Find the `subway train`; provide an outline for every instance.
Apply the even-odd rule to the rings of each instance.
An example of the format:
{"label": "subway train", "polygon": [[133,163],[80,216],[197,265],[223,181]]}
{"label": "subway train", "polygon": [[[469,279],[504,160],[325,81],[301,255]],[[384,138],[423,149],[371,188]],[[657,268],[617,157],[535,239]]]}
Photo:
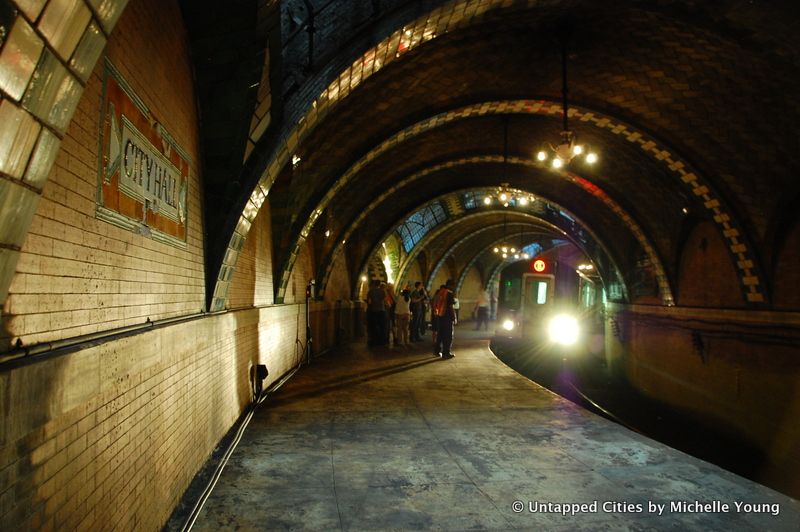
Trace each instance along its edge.
{"label": "subway train", "polygon": [[594,267],[589,261],[568,262],[539,257],[514,263],[501,270],[496,283],[497,303],[496,336],[525,338],[549,341],[567,346],[579,344],[591,337],[603,332],[603,307],[605,300],[605,290],[601,279]]}

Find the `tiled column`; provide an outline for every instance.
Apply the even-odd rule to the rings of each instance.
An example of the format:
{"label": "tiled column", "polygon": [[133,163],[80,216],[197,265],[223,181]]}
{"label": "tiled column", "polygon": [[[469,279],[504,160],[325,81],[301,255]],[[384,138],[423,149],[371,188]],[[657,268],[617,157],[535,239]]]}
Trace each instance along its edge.
{"label": "tiled column", "polygon": [[63,136],[70,122],[91,73],[107,42],[107,38],[129,0],[11,0],[11,6],[0,10],[0,307],[5,302],[9,286],[15,271],[20,251]]}

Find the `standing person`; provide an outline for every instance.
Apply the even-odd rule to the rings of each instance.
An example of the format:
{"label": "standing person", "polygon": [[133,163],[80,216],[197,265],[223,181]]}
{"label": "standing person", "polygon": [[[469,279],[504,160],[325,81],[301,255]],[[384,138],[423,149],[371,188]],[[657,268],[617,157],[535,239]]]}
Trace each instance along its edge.
{"label": "standing person", "polygon": [[455,312],[456,322],[457,324],[459,321],[459,317],[460,303],[458,298],[454,296],[454,305],[453,307]]}
{"label": "standing person", "polygon": [[479,292],[475,308],[477,316],[475,329],[477,332],[480,328],[482,322],[484,326],[484,330],[488,330],[489,310],[490,301],[488,292],[485,287]]}
{"label": "standing person", "polygon": [[409,347],[409,326],[411,313],[410,304],[411,304],[410,291],[406,289],[401,292],[397,301],[395,311],[395,340],[396,344],[401,345],[405,347]]}
{"label": "standing person", "polygon": [[424,287],[420,282],[420,291],[422,295],[421,299],[421,303],[422,303],[420,312],[421,316],[419,327],[420,327],[419,332],[420,336],[424,336],[427,329],[427,322],[425,318],[426,313],[430,302],[429,295]]}
{"label": "standing person", "polygon": [[434,314],[438,315],[438,331],[436,336],[435,353],[441,353],[442,358],[454,358],[451,348],[453,339],[454,326],[457,322],[454,308],[455,295],[453,291],[455,287],[453,280],[448,280],[444,288],[437,293],[437,304],[434,309]]}
{"label": "standing person", "polygon": [[[397,342],[397,337],[395,333],[395,321],[396,295],[393,283],[386,283],[385,286],[386,295],[385,302],[385,306],[387,314],[387,325],[385,335],[385,344],[392,345],[392,341],[396,346]],[[390,333],[393,338],[390,339]]]}
{"label": "standing person", "polygon": [[423,320],[423,304],[424,290],[422,287],[422,283],[418,281],[414,286],[414,291],[410,294],[411,302],[411,310],[412,314],[410,334],[412,342],[418,342],[421,340],[420,335],[421,323]]}
{"label": "standing person", "polygon": [[367,294],[368,346],[385,345],[386,312],[385,305],[386,293],[382,287],[379,280],[372,280],[371,287]]}
{"label": "standing person", "polygon": [[437,335],[439,320],[444,303],[444,299],[446,296],[446,286],[441,284],[439,290],[436,291],[431,301],[431,322],[432,338],[434,346],[434,355],[439,355],[439,351],[437,347]]}

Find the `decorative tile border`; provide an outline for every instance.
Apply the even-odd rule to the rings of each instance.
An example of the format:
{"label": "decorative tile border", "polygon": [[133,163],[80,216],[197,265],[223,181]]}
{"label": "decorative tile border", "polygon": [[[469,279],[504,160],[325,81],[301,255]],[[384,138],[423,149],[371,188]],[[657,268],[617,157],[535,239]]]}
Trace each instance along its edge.
{"label": "decorative tile border", "polygon": [[[576,224],[591,237],[590,243],[597,247],[602,253],[602,257],[595,257],[597,261],[608,265],[614,272],[623,290],[625,299],[627,300],[627,291],[621,271],[601,241],[579,218],[559,205],[544,198],[540,195],[536,195],[539,199],[548,203],[556,210],[563,212],[575,220]],[[561,227],[549,220],[542,218],[541,216],[522,211],[515,211],[520,217],[524,217],[534,221],[539,224],[548,225],[556,232],[560,233],[569,239],[590,256],[596,256],[597,254],[583,248],[571,234],[569,230]],[[431,240],[455,224],[469,218],[484,216],[490,211],[480,210],[474,213],[465,215],[439,225],[434,230],[429,232],[426,238],[430,235]],[[396,224],[380,238],[377,243],[365,257],[357,272],[363,272],[369,263],[370,259],[380,250],[382,244],[396,229]],[[330,261],[320,284],[323,291],[331,272],[336,255],[332,251]],[[416,257],[420,250],[424,248],[423,242],[419,242],[414,249],[417,253],[408,256],[405,261],[406,265],[410,264]],[[454,192],[454,194],[462,193],[472,189],[468,189]],[[342,253],[340,248],[335,253]],[[428,203],[440,200],[437,198]],[[399,274],[397,279],[402,279]]]}
{"label": "decorative tile border", "polygon": [[[231,252],[223,263],[212,303],[212,310],[224,309],[228,284],[222,276],[227,270],[235,268],[238,251],[234,244],[247,236],[247,228],[253,222],[248,213],[253,209],[257,212],[283,166],[287,164],[301,141],[312,131],[319,120],[326,115],[354,89],[372,75],[419,45],[458,28],[468,26],[488,12],[512,6],[507,0],[455,0],[433,10],[401,28],[367,51],[323,90],[294,128],[283,139],[272,155],[271,161],[254,190],[229,245]],[[747,302],[762,303],[765,299],[762,289],[764,284],[754,264],[753,253],[742,236],[744,232],[718,197],[711,191],[712,187],[669,149],[631,126],[609,117],[573,106],[569,116],[579,121],[624,137],[663,164],[689,186],[694,194],[703,197],[705,209],[710,210],[737,261],[740,277]],[[561,103],[540,100],[486,102],[441,114],[407,128],[377,146],[350,168],[328,192],[311,215],[293,244],[279,278],[278,301],[282,297],[299,250],[317,219],[337,192],[370,161],[388,149],[423,132],[449,122],[474,116],[514,113],[558,116],[561,112]]]}
{"label": "decorative tile border", "polygon": [[[726,211],[720,199],[714,195],[709,184],[701,180],[696,173],[687,170],[688,165],[644,133],[634,130],[629,126],[597,113],[573,107],[570,111],[570,117],[583,123],[607,130],[616,135],[622,135],[630,142],[638,144],[643,150],[680,177],[683,183],[689,184],[694,194],[703,197],[705,209],[710,210],[724,237],[729,243],[732,252],[738,259],[740,278],[749,302],[764,302],[764,297],[759,287],[763,285],[755,269],[746,244],[739,236],[743,233],[732,221],[732,215]],[[561,103],[539,100],[507,101],[486,102],[446,112],[417,123],[397,133],[374,148],[347,170],[326,193],[296,239],[286,265],[282,273],[279,294],[283,293],[296,256],[319,215],[328,205],[339,191],[363,168],[382,154],[401,143],[425,132],[452,122],[477,116],[512,113],[557,116],[561,113]],[[610,198],[589,181],[572,174],[564,174],[568,179],[594,193],[611,207]],[[664,271],[661,267],[655,274],[666,305],[675,304]],[[622,219],[639,238],[644,236],[642,230],[628,214]],[[655,249],[647,243],[644,247],[654,265],[661,264],[655,260]],[[612,209],[618,215],[623,211],[617,206]]]}
{"label": "decorative tile border", "polygon": [[[644,250],[653,265],[661,296],[664,305],[674,305],[674,299],[662,261],[644,232],[626,211],[596,185],[574,174],[561,170],[553,170],[536,160],[511,156],[507,158],[508,163],[534,168],[550,170],[555,174],[574,183],[602,201],[617,215],[630,230]],[[415,181],[422,179],[439,171],[473,164],[488,163],[503,164],[503,157],[495,155],[484,155],[452,160],[423,169],[396,183],[364,208],[356,219],[351,222],[342,237],[342,241],[338,242],[332,251],[323,275],[322,290],[330,274],[330,269],[337,255],[343,251],[343,244],[367,217],[384,201],[397,191]],[[530,192],[540,198],[542,195]],[[564,208],[558,208],[567,212]]]}
{"label": "decorative tile border", "polygon": [[[18,196],[26,195],[25,205],[17,205],[25,215],[12,219],[13,232],[4,217],[0,232],[26,235],[41,193],[60,146],[61,139],[71,120],[84,90],[84,86],[128,0],[75,0],[69,3],[13,0],[18,10],[9,34],[9,38],[0,44],[0,114],[12,116],[13,123],[0,120],[0,145],[9,147],[8,153],[0,153],[1,176]],[[0,249],[8,249],[0,258],[0,306],[4,301],[16,268],[21,241],[0,241]]]}

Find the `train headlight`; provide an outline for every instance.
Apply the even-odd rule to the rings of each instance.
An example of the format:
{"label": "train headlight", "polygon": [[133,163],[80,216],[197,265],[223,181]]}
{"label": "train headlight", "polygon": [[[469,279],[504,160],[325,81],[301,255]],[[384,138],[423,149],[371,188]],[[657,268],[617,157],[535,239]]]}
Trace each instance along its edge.
{"label": "train headlight", "polygon": [[511,331],[514,329],[515,325],[514,321],[510,319],[505,319],[507,320],[504,320],[502,325],[505,330],[507,331]]}
{"label": "train headlight", "polygon": [[572,345],[577,341],[579,329],[577,320],[571,316],[562,314],[556,316],[551,319],[548,325],[548,331],[551,341],[564,345]]}

